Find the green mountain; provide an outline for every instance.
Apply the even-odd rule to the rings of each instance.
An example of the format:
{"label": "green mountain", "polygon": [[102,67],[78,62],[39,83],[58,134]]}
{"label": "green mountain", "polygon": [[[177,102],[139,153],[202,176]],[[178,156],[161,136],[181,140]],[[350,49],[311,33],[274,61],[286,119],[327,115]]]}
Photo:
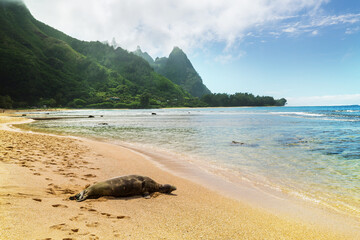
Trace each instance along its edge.
{"label": "green mountain", "polygon": [[144,53],[138,48],[134,53],[134,54],[143,58],[153,67],[156,72],[166,77],[176,84],[181,86],[185,90],[189,92],[192,96],[199,97],[211,93],[209,89],[204,85],[202,79],[196,71],[184,52],[178,47],[174,47],[168,58],[164,57],[158,58],[154,61],[146,52]]}
{"label": "green mountain", "polygon": [[138,46],[136,51],[135,51],[132,53],[140,57],[141,57],[147,61],[150,65],[150,66],[154,67],[154,59],[146,52],[142,52],[141,48],[139,47],[141,46]]}
{"label": "green mountain", "polygon": [[39,106],[46,105],[54,107],[59,106],[84,107],[157,107],[180,106],[192,106],[196,101],[188,93],[165,77],[155,72],[148,62],[141,58],[120,48],[115,48],[99,42],[86,42],[75,39],[47,25],[36,20],[31,14],[22,1],[18,0],[0,0],[0,104],[17,107]]}

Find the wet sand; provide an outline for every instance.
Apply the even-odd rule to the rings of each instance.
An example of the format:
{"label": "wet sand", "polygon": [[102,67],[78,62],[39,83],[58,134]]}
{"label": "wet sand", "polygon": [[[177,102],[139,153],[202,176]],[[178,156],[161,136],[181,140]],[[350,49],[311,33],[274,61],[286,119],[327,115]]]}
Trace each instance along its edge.
{"label": "wet sand", "polygon": [[[315,224],[282,214],[275,214],[242,201],[231,199],[193,182],[174,175],[162,169],[142,155],[123,147],[96,141],[16,131],[1,127],[0,136],[0,239],[360,239],[359,231],[343,231]],[[138,197],[117,199],[106,197],[94,200],[87,200],[80,203],[68,200],[69,196],[80,191],[88,184],[126,174],[139,174],[148,176],[160,183],[168,183],[176,186],[175,195],[155,194],[149,199]],[[0,124],[22,119],[0,116]]]}

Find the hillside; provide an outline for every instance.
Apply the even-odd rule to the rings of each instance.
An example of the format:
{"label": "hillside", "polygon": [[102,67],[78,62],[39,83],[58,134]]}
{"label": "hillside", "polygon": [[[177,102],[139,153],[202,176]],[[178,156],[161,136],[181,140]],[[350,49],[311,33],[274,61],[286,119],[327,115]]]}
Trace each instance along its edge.
{"label": "hillside", "polygon": [[210,90],[204,85],[201,78],[194,68],[192,64],[183,51],[179,47],[174,47],[168,58],[164,57],[158,58],[154,61],[147,53],[143,53],[139,47],[134,53],[134,54],[143,58],[153,67],[156,72],[166,77],[176,84],[181,86],[184,90],[188,91],[191,95],[197,97],[201,97],[206,94],[211,94]]}
{"label": "hillside", "polygon": [[0,0],[0,96],[9,98],[14,107],[40,106],[44,105],[53,106],[90,107],[162,107],[187,105],[186,101],[193,102],[190,95],[180,87],[154,71],[145,60],[120,48],[114,48],[99,42],[86,42],[75,39],[47,25],[36,20],[21,1]]}

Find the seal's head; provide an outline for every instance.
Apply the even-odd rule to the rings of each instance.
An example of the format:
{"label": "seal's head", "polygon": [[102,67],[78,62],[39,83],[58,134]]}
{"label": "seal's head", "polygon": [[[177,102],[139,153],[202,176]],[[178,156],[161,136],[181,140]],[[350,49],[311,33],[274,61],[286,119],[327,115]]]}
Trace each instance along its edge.
{"label": "seal's head", "polygon": [[175,191],[177,188],[174,186],[167,184],[163,184],[165,185],[161,185],[159,189],[159,192],[169,194],[173,191]]}

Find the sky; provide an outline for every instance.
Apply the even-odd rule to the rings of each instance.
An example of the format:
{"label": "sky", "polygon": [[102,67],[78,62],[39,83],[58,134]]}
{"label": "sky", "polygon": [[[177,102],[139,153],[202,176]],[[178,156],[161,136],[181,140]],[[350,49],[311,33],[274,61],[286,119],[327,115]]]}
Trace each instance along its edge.
{"label": "sky", "polygon": [[189,0],[23,0],[35,18],[73,37],[87,41],[116,41],[117,45],[130,51],[135,50],[138,45],[153,57],[168,56],[175,45],[183,49],[208,88],[215,93],[249,92],[255,95],[269,95],[278,98],[286,97],[289,106],[330,105],[345,105],[360,104],[360,0]]}

